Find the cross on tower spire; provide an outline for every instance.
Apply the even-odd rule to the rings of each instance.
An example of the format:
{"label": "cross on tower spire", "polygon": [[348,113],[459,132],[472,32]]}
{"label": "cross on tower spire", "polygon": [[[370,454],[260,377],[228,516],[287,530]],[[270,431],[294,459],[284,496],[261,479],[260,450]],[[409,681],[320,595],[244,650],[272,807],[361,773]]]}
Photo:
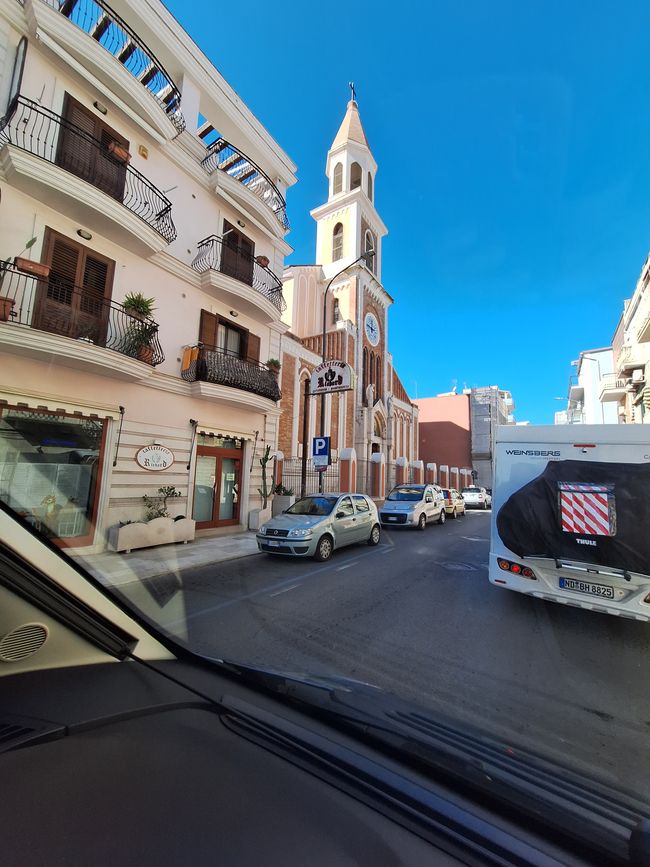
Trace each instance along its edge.
{"label": "cross on tower spire", "polygon": [[350,81],[348,85],[351,91],[351,100],[356,103],[356,91],[355,86],[353,81]]}

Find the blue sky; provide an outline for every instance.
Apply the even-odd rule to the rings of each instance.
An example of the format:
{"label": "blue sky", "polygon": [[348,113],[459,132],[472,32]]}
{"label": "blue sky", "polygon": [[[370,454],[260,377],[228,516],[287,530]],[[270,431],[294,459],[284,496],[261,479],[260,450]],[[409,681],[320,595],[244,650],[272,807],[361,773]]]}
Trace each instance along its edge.
{"label": "blue sky", "polygon": [[650,245],[650,65],[647,60],[650,4],[545,0],[447,0],[439,2],[316,4],[251,0],[237,14],[220,16],[208,0],[165,0],[171,11],[297,164],[299,181],[287,194],[294,262],[314,261],[315,226],[308,212],[326,197],[325,155],[344,113],[351,79],[356,83],[361,118],[378,166],[375,203],[389,230],[383,249],[383,283],[396,302],[390,312],[389,342],[398,371],[411,396],[428,396],[457,387],[496,384],[513,392],[518,419],[549,423],[561,404],[552,398],[566,393],[570,362],[581,350],[609,344],[625,298],[630,296]]}

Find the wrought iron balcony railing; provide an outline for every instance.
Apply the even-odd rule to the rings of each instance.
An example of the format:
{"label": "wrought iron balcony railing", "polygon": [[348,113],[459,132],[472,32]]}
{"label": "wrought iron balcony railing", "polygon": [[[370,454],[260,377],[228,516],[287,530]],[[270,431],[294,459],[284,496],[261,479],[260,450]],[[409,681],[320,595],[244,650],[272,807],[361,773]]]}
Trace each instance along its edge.
{"label": "wrought iron balcony railing", "polygon": [[179,134],[186,128],[185,120],[180,110],[181,94],[179,89],[160,61],[126,22],[103,0],[43,0],[86,33],[120,62],[153,96],[174,125]]}
{"label": "wrought iron balcony railing", "polygon": [[213,234],[199,242],[197,254],[191,265],[200,274],[212,268],[250,286],[270,301],[281,313],[287,308],[282,292],[282,282],[266,265],[260,263],[261,257],[253,257],[235,243],[231,243]]}
{"label": "wrought iron balcony railing", "polygon": [[286,202],[278,189],[265,172],[243,153],[223,138],[219,138],[210,145],[206,156],[202,162],[203,167],[210,173],[216,169],[221,170],[242,184],[259,198],[269,207],[285,230],[289,230],[289,223],[286,212]]}
{"label": "wrought iron balcony railing", "polygon": [[63,168],[111,196],[144,221],[170,244],[177,235],[171,214],[172,203],[145,177],[126,162],[114,156],[110,149],[112,142],[103,143],[60,116],[19,95],[11,104],[4,118],[0,119],[0,147],[10,144]]}
{"label": "wrought iron balcony railing", "polygon": [[183,359],[181,375],[184,380],[191,382],[199,381],[227,386],[250,392],[277,402],[281,397],[277,377],[267,366],[256,361],[242,358],[213,347],[209,347],[199,344],[186,348]]}
{"label": "wrought iron balcony railing", "polygon": [[164,361],[164,354],[158,338],[158,324],[150,319],[140,319],[127,313],[122,305],[105,298],[89,287],[79,286],[51,272],[48,277],[39,277],[20,271],[13,266],[1,266],[0,271],[0,321],[29,327],[111,350],[155,366]]}

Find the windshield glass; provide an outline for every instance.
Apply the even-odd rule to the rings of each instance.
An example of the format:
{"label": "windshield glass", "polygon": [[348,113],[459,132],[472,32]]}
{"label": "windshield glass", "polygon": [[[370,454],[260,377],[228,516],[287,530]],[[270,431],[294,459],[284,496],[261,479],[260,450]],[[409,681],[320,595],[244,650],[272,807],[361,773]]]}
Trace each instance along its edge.
{"label": "windshield glass", "polygon": [[[0,500],[27,527],[158,631],[206,658],[367,684],[498,741],[647,797],[650,777],[650,544],[647,526],[650,482],[650,180],[645,106],[650,92],[647,46],[650,4],[415,3],[409,14],[385,16],[381,3],[320,16],[314,3],[222,11],[220,29],[208,1],[119,2],[120,27],[100,3],[5,1],[0,19]],[[61,50],[44,51],[35,30],[54,39]]]}
{"label": "windshield glass", "polygon": [[424,495],[423,489],[404,487],[394,489],[388,496],[386,500],[393,501],[403,501],[412,502],[421,500]]}
{"label": "windshield glass", "polygon": [[296,515],[327,516],[331,513],[337,501],[336,498],[328,497],[315,497],[306,497],[297,501],[294,505],[287,509],[287,514]]}

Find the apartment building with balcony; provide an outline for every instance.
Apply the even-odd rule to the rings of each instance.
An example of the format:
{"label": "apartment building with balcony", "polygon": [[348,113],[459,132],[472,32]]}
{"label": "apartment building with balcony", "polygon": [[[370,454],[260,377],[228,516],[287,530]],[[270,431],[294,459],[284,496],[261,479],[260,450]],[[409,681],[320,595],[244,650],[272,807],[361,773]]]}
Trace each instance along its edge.
{"label": "apartment building with balcony", "polygon": [[571,362],[574,371],[569,378],[566,409],[555,415],[555,424],[614,424],[618,422],[617,409],[612,401],[602,398],[602,383],[614,384],[617,378],[613,368],[613,350],[611,346],[582,351],[577,359]]}
{"label": "apartment building with balcony", "polygon": [[603,375],[600,381],[600,398],[603,403],[612,407],[620,423],[650,423],[650,388],[646,382],[650,369],[650,255],[643,266],[632,297],[624,302],[624,308],[612,338],[613,368],[611,373]]}
{"label": "apartment building with balcony", "polygon": [[[110,7],[101,0],[0,0],[0,371],[0,497],[25,513],[27,519],[46,523],[57,543],[87,551],[104,549],[110,526],[143,518],[143,498],[163,486],[176,486],[172,514],[194,516],[199,530],[247,524],[249,510],[259,507],[259,457],[266,446],[276,447],[280,392],[277,374],[266,362],[279,357],[284,303],[281,276],[288,251],[285,191],[295,180],[295,166],[159,0],[116,0]],[[166,452],[162,466],[147,466],[140,450],[154,444]],[[153,300],[151,312],[126,303],[134,293]]]}

